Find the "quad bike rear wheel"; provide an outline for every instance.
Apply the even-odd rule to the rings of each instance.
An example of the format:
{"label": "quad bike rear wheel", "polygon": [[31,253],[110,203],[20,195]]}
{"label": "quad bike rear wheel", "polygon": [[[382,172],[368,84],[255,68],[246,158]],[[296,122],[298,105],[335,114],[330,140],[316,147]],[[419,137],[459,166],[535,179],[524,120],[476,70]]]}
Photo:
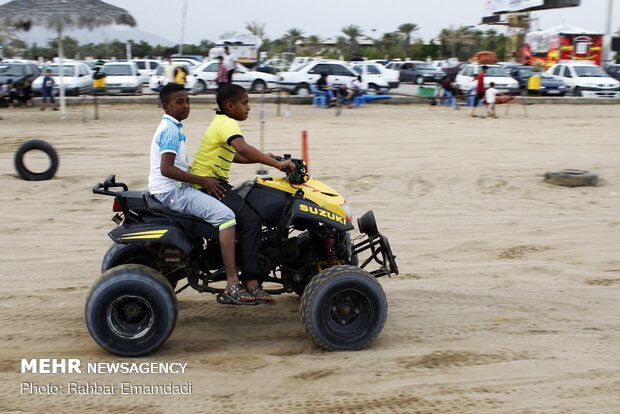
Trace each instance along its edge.
{"label": "quad bike rear wheel", "polygon": [[381,286],[375,278],[367,272],[355,266],[347,265],[331,267],[314,276],[302,294],[300,310],[302,323],[306,331],[319,346],[330,351],[351,351],[363,348],[372,342],[382,331],[387,315],[387,302],[385,294]]}
{"label": "quad bike rear wheel", "polygon": [[87,328],[95,342],[107,351],[120,356],[134,357],[148,354],[159,348],[167,339],[173,331],[178,314],[176,296],[168,281],[158,272],[144,265],[127,264],[114,267],[106,272],[93,284],[86,301],[85,316]]}
{"label": "quad bike rear wheel", "polygon": [[[103,273],[114,267],[125,264],[138,264],[147,266],[156,269],[158,260],[155,254],[143,246],[118,244],[114,243],[107,251],[102,262],[101,272]],[[178,281],[176,278],[170,277],[164,274],[166,278],[171,285],[173,289],[176,288]]]}

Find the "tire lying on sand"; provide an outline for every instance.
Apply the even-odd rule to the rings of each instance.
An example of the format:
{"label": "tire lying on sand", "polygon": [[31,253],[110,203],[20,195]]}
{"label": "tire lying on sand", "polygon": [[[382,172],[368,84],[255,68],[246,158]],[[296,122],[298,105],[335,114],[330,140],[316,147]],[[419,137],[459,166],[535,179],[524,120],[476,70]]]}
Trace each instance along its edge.
{"label": "tire lying on sand", "polygon": [[330,351],[351,351],[360,349],[371,343],[381,333],[387,317],[387,302],[385,294],[379,282],[369,273],[355,266],[347,265],[330,267],[314,276],[308,284],[301,297],[300,308],[301,320],[306,331],[319,346]]}
{"label": "tire lying on sand", "polygon": [[167,280],[158,272],[144,265],[126,264],[109,269],[93,285],[86,300],[85,317],[88,330],[95,342],[107,351],[120,356],[134,357],[148,354],[154,351],[164,343],[173,331],[178,313],[176,295]]}
{"label": "tire lying on sand", "polygon": [[586,186],[596,186],[598,183],[598,178],[597,174],[584,170],[566,169],[558,172],[554,171],[549,171],[545,173],[545,182],[556,185],[571,187]]}
{"label": "tire lying on sand", "polygon": [[[33,181],[48,180],[54,176],[57,170],[59,162],[57,153],[51,144],[42,140],[30,140],[21,145],[16,152],[14,158],[14,165],[19,175],[25,180]],[[26,153],[33,150],[39,150],[44,152],[49,157],[50,165],[48,169],[42,172],[33,172],[26,167],[24,163],[24,157]]]}

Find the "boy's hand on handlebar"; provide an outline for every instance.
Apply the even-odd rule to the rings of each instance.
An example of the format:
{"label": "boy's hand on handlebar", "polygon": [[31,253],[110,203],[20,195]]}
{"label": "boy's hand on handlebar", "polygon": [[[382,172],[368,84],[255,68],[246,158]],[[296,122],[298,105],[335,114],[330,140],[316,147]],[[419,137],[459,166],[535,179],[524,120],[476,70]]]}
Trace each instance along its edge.
{"label": "boy's hand on handlebar", "polygon": [[295,164],[290,160],[279,161],[277,168],[281,171],[286,173],[290,173],[295,170]]}
{"label": "boy's hand on handlebar", "polygon": [[200,184],[205,190],[208,194],[218,199],[220,199],[223,197],[226,190],[216,179],[209,177],[203,177]]}

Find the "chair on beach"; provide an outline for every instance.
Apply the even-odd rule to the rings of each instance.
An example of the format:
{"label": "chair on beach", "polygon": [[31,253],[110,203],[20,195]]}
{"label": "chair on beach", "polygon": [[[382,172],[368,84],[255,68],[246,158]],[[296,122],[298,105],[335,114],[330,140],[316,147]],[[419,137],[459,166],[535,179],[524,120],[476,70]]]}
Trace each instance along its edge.
{"label": "chair on beach", "polygon": [[327,93],[318,89],[313,85],[310,85],[311,92],[315,95],[313,99],[312,104],[314,106],[327,107],[327,103],[328,99]]}

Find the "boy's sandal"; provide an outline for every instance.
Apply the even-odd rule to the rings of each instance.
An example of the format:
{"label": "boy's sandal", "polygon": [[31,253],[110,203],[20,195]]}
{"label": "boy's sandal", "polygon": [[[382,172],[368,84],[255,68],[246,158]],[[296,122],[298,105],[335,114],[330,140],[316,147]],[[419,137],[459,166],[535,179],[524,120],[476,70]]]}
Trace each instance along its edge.
{"label": "boy's sandal", "polygon": [[248,291],[255,298],[256,302],[262,304],[273,305],[278,304],[273,297],[265,291],[263,289],[260,285],[256,285]]}
{"label": "boy's sandal", "polygon": [[216,298],[217,302],[221,304],[238,305],[254,305],[258,304],[255,297],[249,293],[243,288],[241,284],[237,284],[231,287],[229,291],[218,294]]}

